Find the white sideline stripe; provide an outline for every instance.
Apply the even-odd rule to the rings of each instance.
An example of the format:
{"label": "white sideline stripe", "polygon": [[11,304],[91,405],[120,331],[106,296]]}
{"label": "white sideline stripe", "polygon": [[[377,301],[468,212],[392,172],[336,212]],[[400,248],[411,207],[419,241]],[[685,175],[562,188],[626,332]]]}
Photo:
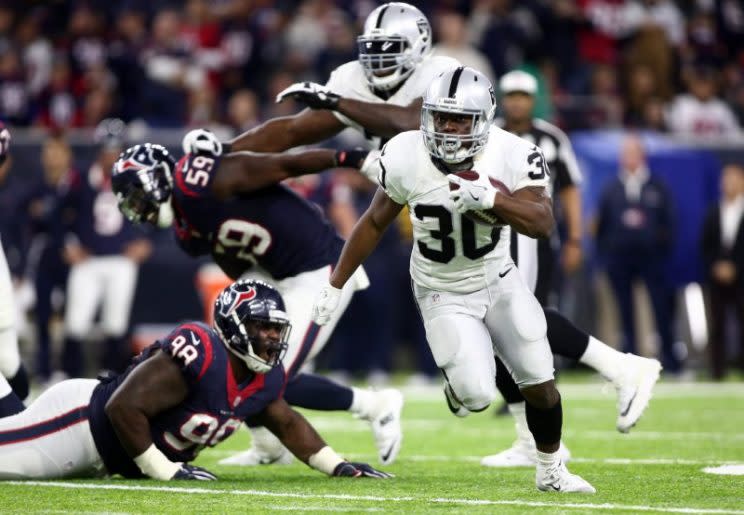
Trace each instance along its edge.
{"label": "white sideline stripe", "polygon": [[166,487],[135,485],[110,484],[72,483],[56,481],[7,481],[3,483],[19,486],[50,487],[90,490],[113,490],[178,493],[185,494],[237,495],[303,499],[326,499],[352,501],[398,502],[418,502],[469,505],[504,505],[576,509],[618,510],[694,514],[731,515],[744,515],[744,511],[738,510],[716,509],[681,507],[657,507],[642,505],[575,503],[547,502],[515,500],[459,499],[455,498],[389,497],[365,495],[333,494],[309,494],[252,490],[227,490],[200,488]]}
{"label": "white sideline stripe", "polygon": [[[710,459],[706,460],[696,459],[672,458],[583,458],[571,457],[570,463],[606,464],[613,465],[684,465],[707,466],[732,465],[740,465],[741,461]],[[419,462],[480,462],[483,456],[468,455],[462,456],[430,455],[409,455],[401,454],[397,461],[402,462],[408,461]],[[238,451],[218,449],[206,449],[200,452],[200,456],[215,457],[225,457],[235,455]],[[350,453],[342,452],[343,456],[349,459],[373,460],[378,457],[372,454]]]}

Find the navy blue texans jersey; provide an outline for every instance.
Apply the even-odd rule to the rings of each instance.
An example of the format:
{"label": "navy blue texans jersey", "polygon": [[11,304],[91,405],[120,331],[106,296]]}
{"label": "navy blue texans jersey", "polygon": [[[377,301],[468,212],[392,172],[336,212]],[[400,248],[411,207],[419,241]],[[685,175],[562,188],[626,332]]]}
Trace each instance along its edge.
{"label": "navy blue texans jersey", "polygon": [[192,462],[204,447],[216,445],[230,436],[246,418],[259,414],[272,402],[281,397],[285,383],[285,374],[282,364],[278,365],[266,374],[256,374],[244,384],[236,384],[228,357],[228,351],[216,332],[206,324],[195,322],[180,325],[165,338],[154,343],[137,356],[127,371],[110,382],[102,383],[94,390],[90,405],[90,426],[95,443],[108,472],[126,477],[142,477],[140,470],[122,447],[104,410],[106,403],[118,387],[136,367],[159,351],[165,352],[178,365],[189,388],[188,396],[181,404],[149,419],[153,443],[173,462]]}
{"label": "navy blue texans jersey", "polygon": [[334,264],[344,243],[318,208],[303,199],[284,185],[278,184],[247,193],[239,194],[224,200],[217,199],[211,191],[213,178],[219,171],[219,161],[207,156],[187,154],[177,163],[172,200],[175,216],[174,224],[179,245],[191,255],[211,254],[216,263],[234,280],[254,265],[258,265],[275,279],[281,279]]}

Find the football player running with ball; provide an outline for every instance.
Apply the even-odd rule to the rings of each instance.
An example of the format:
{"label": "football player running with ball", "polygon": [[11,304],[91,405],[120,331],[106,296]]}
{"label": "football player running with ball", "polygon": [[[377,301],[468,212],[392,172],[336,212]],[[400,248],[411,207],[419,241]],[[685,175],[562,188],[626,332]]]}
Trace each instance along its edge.
{"label": "football player running with ball", "polygon": [[[461,67],[436,77],[424,96],[420,130],[405,132],[388,141],[377,163],[380,188],[346,243],[328,285],[320,291],[314,310],[315,319],[320,325],[332,317],[343,288],[405,205],[409,207],[415,242],[410,268],[415,294],[434,359],[445,375],[445,395],[451,411],[461,417],[487,408],[496,395],[494,355],[503,360],[526,400],[526,419],[537,446],[536,486],[543,491],[595,493],[589,482],[569,472],[560,457],[562,411],[560,395],[554,383],[552,356],[546,335],[546,321],[539,304],[518,273],[509,253],[511,229],[535,237],[548,237],[554,225],[551,202],[547,192],[549,177],[539,148],[492,125],[495,109],[494,90],[486,77],[473,69]],[[470,211],[486,210],[497,216],[509,226],[490,226],[472,221]],[[454,174],[469,169],[478,173],[476,180],[467,181]],[[514,195],[501,194],[488,178],[500,180]]]}
{"label": "football player running with ball", "polygon": [[[389,2],[373,10],[365,21],[363,34],[357,38],[359,53],[358,60],[347,63],[333,71],[326,85],[304,82],[292,85],[278,95],[278,102],[290,98],[311,107],[295,115],[271,119],[231,141],[233,150],[249,150],[259,152],[279,152],[296,146],[320,142],[349,126],[363,132],[371,149],[379,149],[385,141],[401,132],[419,129],[422,100],[427,88],[439,74],[456,69],[460,65],[455,59],[431,55],[431,29],[428,20],[416,7],[400,2]],[[548,339],[555,354],[578,360],[611,381],[617,392],[617,429],[625,434],[637,423],[649,403],[660,370],[657,362],[619,352],[575,326],[555,309],[545,309]],[[498,455],[486,457],[483,463],[489,466],[532,466],[536,463],[535,445],[527,426],[524,404],[512,379],[502,374],[496,387],[510,403],[510,412],[514,418],[518,437],[514,446]],[[374,181],[378,181],[378,173],[371,157],[362,164],[361,172]],[[240,455],[224,461],[240,462]],[[571,454],[562,446],[564,459]],[[519,272],[526,276],[531,275],[520,267]],[[524,254],[519,261],[529,259]]]}
{"label": "football player running with ball", "polygon": [[[269,428],[295,456],[313,468],[331,476],[387,478],[391,476],[362,463],[351,463],[339,457],[300,414],[290,408],[282,397],[287,378],[282,362],[291,326],[281,295],[270,285],[256,281],[239,281],[224,289],[214,305],[214,327],[198,322],[180,324],[166,337],[155,342],[134,359],[124,374],[107,380],[73,379],[61,382],[46,391],[28,408],[14,415],[0,411],[0,479],[47,479],[73,477],[98,477],[117,474],[129,478],[148,477],[159,480],[215,480],[216,476],[204,469],[190,464],[204,447],[216,445],[234,433],[247,418]],[[0,387],[6,381],[0,374]]]}

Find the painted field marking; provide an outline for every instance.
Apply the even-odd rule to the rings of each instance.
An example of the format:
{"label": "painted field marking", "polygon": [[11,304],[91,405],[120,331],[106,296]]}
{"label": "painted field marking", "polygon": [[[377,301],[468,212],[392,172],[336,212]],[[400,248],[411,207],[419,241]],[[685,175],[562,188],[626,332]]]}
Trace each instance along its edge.
{"label": "painted field marking", "polygon": [[440,503],[442,504],[495,506],[500,505],[575,509],[616,510],[670,513],[724,515],[744,515],[744,511],[723,509],[707,508],[631,505],[607,503],[602,504],[550,502],[519,500],[499,500],[414,497],[410,496],[392,497],[365,495],[335,494],[309,494],[255,490],[222,490],[218,489],[173,487],[117,484],[73,483],[58,481],[6,481],[2,484],[8,485],[86,490],[112,490],[207,495],[225,495],[304,499],[351,501]]}

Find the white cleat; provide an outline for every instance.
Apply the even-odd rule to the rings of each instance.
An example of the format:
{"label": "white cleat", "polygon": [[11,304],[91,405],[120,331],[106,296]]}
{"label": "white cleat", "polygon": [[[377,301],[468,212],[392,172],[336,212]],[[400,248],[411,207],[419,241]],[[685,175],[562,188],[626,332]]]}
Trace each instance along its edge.
{"label": "white cleat", "polygon": [[[519,439],[511,447],[499,453],[482,458],[481,463],[482,466],[499,468],[510,467],[532,467],[537,464],[536,449],[533,443]],[[571,458],[571,454],[568,448],[561,443],[559,451],[562,462],[568,462]]]}
{"label": "white cleat", "polygon": [[659,361],[630,354],[625,355],[626,362],[623,371],[617,379],[613,382],[617,392],[617,402],[618,416],[616,424],[617,430],[627,434],[638,421],[647,407],[652,396],[654,386],[658,380],[662,367]]}
{"label": "white cleat", "polygon": [[285,448],[282,453],[278,455],[271,455],[263,453],[252,447],[248,450],[244,451],[223,459],[218,462],[219,465],[244,466],[271,465],[291,465],[295,457]]}
{"label": "white cleat", "polygon": [[401,447],[402,441],[401,413],[404,402],[401,392],[395,389],[385,389],[375,393],[377,398],[369,416],[363,418],[370,422],[377,449],[380,463],[387,465],[392,464],[396,459]]}
{"label": "white cleat", "polygon": [[250,449],[221,460],[217,464],[224,465],[238,466],[277,465],[284,465],[291,464],[295,458],[290,451],[281,443],[277,437],[267,429],[262,427],[251,427],[250,430],[252,438],[252,444]]}
{"label": "white cleat", "polygon": [[560,460],[548,465],[537,464],[536,481],[536,485],[539,491],[569,493],[596,493],[596,489],[589,483],[579,476],[569,472],[562,461]]}

